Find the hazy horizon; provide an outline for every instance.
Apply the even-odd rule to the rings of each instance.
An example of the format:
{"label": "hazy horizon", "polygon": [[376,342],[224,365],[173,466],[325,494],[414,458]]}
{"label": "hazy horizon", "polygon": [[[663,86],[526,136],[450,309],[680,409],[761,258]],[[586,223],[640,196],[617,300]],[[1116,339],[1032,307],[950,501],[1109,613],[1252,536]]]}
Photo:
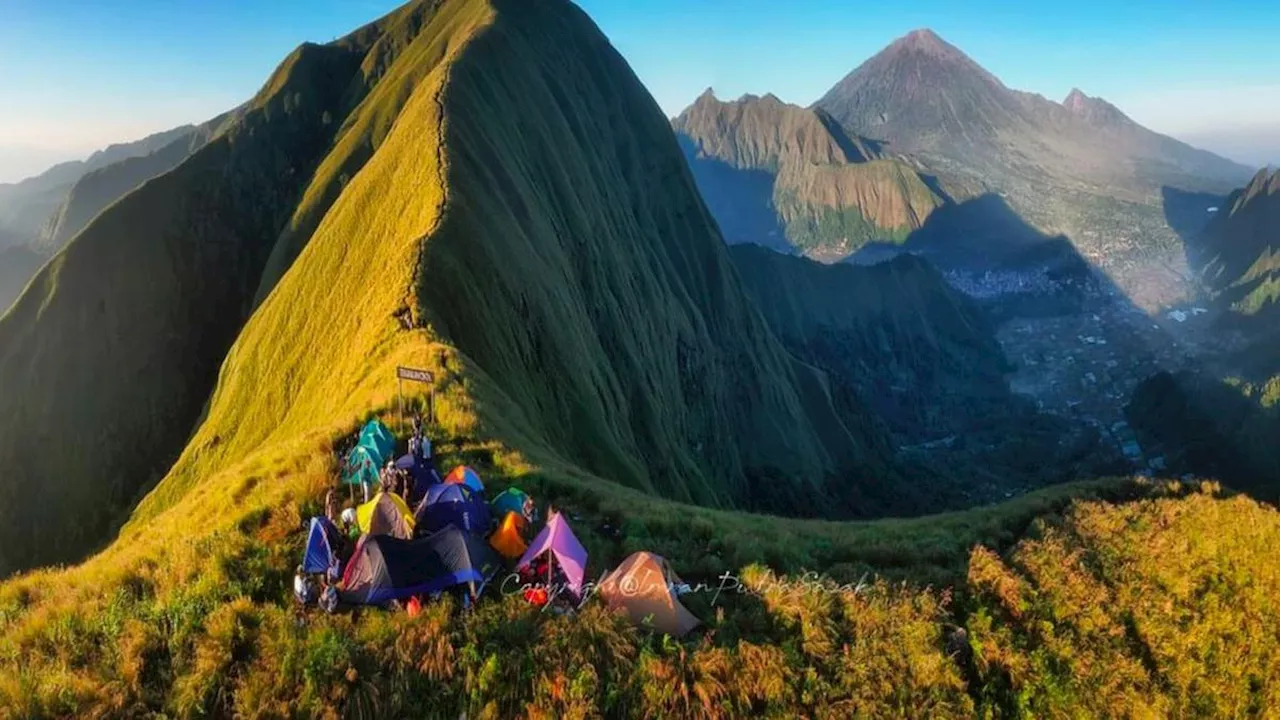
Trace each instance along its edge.
{"label": "hazy horizon", "polygon": [[[748,0],[732,7],[658,0],[641,8],[612,0],[584,0],[579,3],[616,45],[667,115],[675,116],[709,85],[724,99],[769,92],[792,104],[809,105],[856,66],[911,29],[929,26],[1011,87],[1061,101],[1073,86],[1108,100],[1147,127],[1251,166],[1280,163],[1280,57],[1256,51],[1280,20],[1280,10],[1267,4],[1238,1],[1207,16],[1196,3],[1139,3],[1119,9],[1092,1],[1037,14],[1004,0],[985,0],[958,13],[951,3],[929,0],[904,8],[875,8],[851,18],[844,7],[831,1],[800,2],[780,15],[772,4]],[[0,183],[16,182],[64,161],[81,159],[106,146],[216,116],[249,98],[291,49],[303,41],[327,42],[401,5],[396,1],[286,0],[264,8],[243,0],[208,7],[184,1],[162,6],[148,0],[131,0],[112,8],[85,6],[72,0],[17,0],[0,32],[0,65],[17,70],[0,77],[0,94],[22,110],[0,118]],[[1252,18],[1246,27],[1225,21],[1243,14]]]}

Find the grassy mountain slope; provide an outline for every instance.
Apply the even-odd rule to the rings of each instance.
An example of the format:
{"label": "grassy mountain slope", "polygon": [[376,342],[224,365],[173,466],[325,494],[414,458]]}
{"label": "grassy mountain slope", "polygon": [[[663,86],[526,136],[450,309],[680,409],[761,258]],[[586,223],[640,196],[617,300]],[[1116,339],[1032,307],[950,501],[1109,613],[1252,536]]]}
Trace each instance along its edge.
{"label": "grassy mountain slope", "polygon": [[927,30],[917,30],[898,40],[851,72],[815,104],[855,134],[885,142],[887,151],[910,154],[944,175],[972,176],[990,190],[1002,194],[1019,214],[1047,235],[1067,234],[1083,256],[1109,274],[1141,307],[1151,308],[1184,298],[1195,290],[1194,276],[1187,267],[1182,240],[1167,221],[1166,189],[1224,194],[1249,175],[1249,169],[1143,128],[1110,104],[1075,90],[1060,104],[1037,95],[1012,90],[958,49]]}
{"label": "grassy mountain slope", "polygon": [[21,293],[30,279],[45,261],[44,257],[24,244],[0,250],[0,316]]}
{"label": "grassy mountain slope", "polygon": [[[1200,268],[1205,284],[1216,296],[1216,300],[1223,310],[1239,315],[1250,316],[1271,313],[1280,290],[1280,258],[1276,255],[1280,247],[1280,171],[1272,172],[1264,168],[1243,188],[1230,195],[1204,232],[1196,250],[1201,257]],[[1272,324],[1264,320],[1255,325]]]}
{"label": "grassy mountain slope", "polygon": [[194,129],[188,125],[148,136],[138,141],[116,144],[95,152],[87,160],[60,163],[40,175],[12,184],[0,184],[0,242],[7,235],[22,243],[33,243],[39,238],[42,230],[58,210],[77,180],[87,174],[129,158],[146,156],[191,133]]}
{"label": "grassy mountain slope", "polygon": [[[0,465],[6,473],[0,486],[0,504],[8,509],[0,552],[0,570],[72,558],[90,549],[136,500],[136,492],[161,478],[185,443],[213,385],[219,364],[247,315],[266,258],[318,157],[329,143],[329,130],[320,122],[360,57],[346,46],[307,46],[290,56],[232,127],[167,175],[132,192],[101,215],[42,270],[0,323],[0,385],[14,389],[0,395]],[[53,438],[60,432],[75,433],[77,441],[56,452],[28,440],[33,435]]]}
{"label": "grassy mountain slope", "polygon": [[899,160],[881,156],[876,145],[847,134],[824,112],[784,104],[774,96],[747,96],[735,102],[719,102],[709,90],[673,122],[700,188],[730,243],[751,242],[782,250],[794,249],[812,257],[840,260],[871,240],[902,240],[944,201],[911,166]]}
{"label": "grassy mountain slope", "polygon": [[[785,353],[742,291],[663,120],[626,67],[601,39],[562,59],[579,68],[582,55],[605,55],[611,81],[576,75],[590,108],[571,107],[544,62],[538,76],[458,81],[456,140],[402,135],[394,152],[379,152],[397,133],[431,124],[432,82],[442,82],[453,57],[480,21],[475,6],[416,3],[328,47],[305,45],[291,55],[232,126],[169,174],[139,188],[103,213],[46,269],[0,325],[0,379],[22,389],[3,398],[0,457],[10,474],[0,493],[34,502],[34,510],[14,519],[0,565],[9,569],[83,553],[186,446],[182,460],[140,512],[153,515],[205,476],[260,446],[312,427],[328,427],[369,406],[332,388],[391,387],[379,357],[397,357],[402,322],[425,324],[456,349],[469,373],[492,381],[475,392],[490,406],[510,401],[521,414],[485,420],[511,424],[527,443],[627,485],[720,507],[749,505],[748,478],[767,475],[791,489],[779,512],[839,513],[839,478],[855,467],[871,482],[895,482],[886,442],[868,426],[851,430],[834,411],[820,374]],[[434,235],[437,154],[448,145],[457,149],[447,184],[460,187],[456,208]],[[477,104],[475,87],[534,104],[523,130],[477,123],[486,113],[502,124],[513,116]],[[23,438],[72,415],[85,441],[63,454],[46,453]],[[602,154],[580,134],[586,117],[621,135],[612,153]],[[584,156],[558,155],[559,166],[533,154],[535,130],[554,141],[546,147],[582,147]],[[495,175],[488,145],[506,136],[511,156],[527,158]],[[187,442],[221,364],[222,378],[198,435]],[[121,292],[107,278],[150,277]],[[315,232],[305,244],[293,233],[319,217]],[[70,526],[76,527],[43,539],[32,528]],[[406,351],[422,356],[434,341],[420,339]],[[274,285],[249,328],[241,323]],[[359,148],[380,139],[372,155]],[[358,170],[343,183],[341,168]]]}

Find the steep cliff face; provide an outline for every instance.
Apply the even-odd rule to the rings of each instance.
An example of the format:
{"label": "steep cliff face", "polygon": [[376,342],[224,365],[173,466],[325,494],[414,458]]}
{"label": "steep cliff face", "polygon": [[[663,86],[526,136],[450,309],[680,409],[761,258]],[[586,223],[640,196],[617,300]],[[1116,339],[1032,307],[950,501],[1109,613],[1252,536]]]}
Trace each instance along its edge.
{"label": "steep cliff face", "polygon": [[[1275,311],[1275,301],[1280,295],[1280,218],[1280,172],[1263,169],[1244,187],[1231,194],[1219,209],[1202,234],[1195,249],[1200,257],[1200,271],[1205,284],[1215,295],[1220,310],[1240,316],[1271,316]],[[1262,324],[1270,325],[1269,321],[1252,323],[1262,331]]]}
{"label": "steep cliff face", "polygon": [[843,259],[871,241],[899,241],[921,226],[930,213],[946,201],[939,191],[935,192],[913,166],[882,154],[876,144],[848,134],[824,112],[785,104],[770,94],[764,97],[747,96],[735,102],[721,102],[708,90],[673,122],[699,187],[730,243],[748,242],[828,260]]}

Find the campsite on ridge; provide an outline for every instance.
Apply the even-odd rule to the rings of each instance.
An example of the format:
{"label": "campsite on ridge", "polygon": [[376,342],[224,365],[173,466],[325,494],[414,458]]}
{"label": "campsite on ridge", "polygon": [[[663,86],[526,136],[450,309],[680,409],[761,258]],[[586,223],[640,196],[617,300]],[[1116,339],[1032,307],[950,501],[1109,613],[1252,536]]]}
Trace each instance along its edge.
{"label": "campsite on ridge", "polygon": [[[766,93],[725,101],[708,89],[678,116],[627,60],[647,56],[613,35],[620,9],[560,0],[415,0],[335,36],[318,2],[313,32],[246,93],[192,123],[0,186],[0,719],[48,717],[831,717],[1268,717],[1280,709],[1280,581],[1272,555],[1280,536],[1280,470],[1269,457],[1280,369],[1270,324],[1279,179],[1144,128],[1113,104],[1075,89],[1061,104],[1014,89],[929,29],[899,37],[805,107]],[[673,35],[684,15],[652,20]]]}

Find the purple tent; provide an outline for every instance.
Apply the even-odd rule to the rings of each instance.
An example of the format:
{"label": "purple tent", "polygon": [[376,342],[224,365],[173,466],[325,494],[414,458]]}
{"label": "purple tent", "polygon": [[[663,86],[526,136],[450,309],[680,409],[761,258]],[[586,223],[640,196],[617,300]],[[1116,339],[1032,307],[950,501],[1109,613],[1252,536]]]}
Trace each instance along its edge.
{"label": "purple tent", "polygon": [[517,572],[524,570],[539,556],[548,551],[552,553],[554,560],[560,567],[568,580],[570,589],[576,594],[581,595],[587,560],[587,552],[578,540],[567,523],[559,513],[552,513],[545,527],[528,547],[516,567]]}

